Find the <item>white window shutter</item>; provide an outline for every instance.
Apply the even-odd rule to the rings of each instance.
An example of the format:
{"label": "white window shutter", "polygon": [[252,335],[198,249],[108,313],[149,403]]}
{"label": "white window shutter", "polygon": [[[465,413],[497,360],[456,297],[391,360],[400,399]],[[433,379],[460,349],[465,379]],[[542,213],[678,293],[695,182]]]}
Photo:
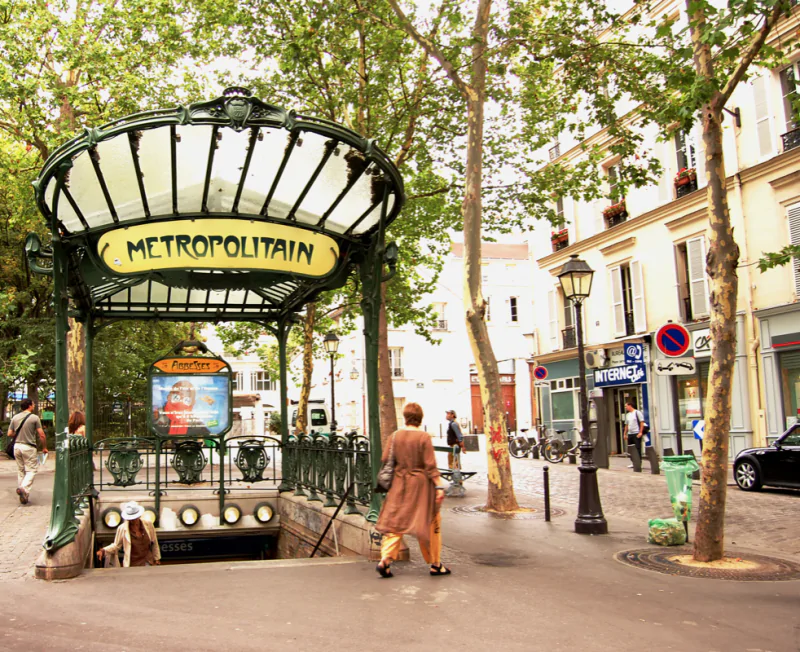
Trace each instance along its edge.
{"label": "white window shutter", "polygon": [[634,327],[636,333],[642,333],[647,331],[647,326],[645,300],[642,265],[639,261],[634,260],[630,264],[634,319]]}
{"label": "white window shutter", "polygon": [[769,156],[773,151],[773,146],[771,133],[769,109],[768,96],[768,78],[764,76],[758,76],[753,81],[753,91],[755,106],[756,128],[759,146],[759,157]]}
{"label": "white window shutter", "polygon": [[556,301],[556,291],[553,289],[548,292],[549,315],[550,321],[550,347],[552,352],[559,348],[558,343],[559,342],[558,335],[558,315]]}
{"label": "white window shutter", "polygon": [[708,302],[708,285],[705,270],[705,249],[704,236],[687,241],[687,253],[692,314],[694,318],[707,317],[709,313]]}
{"label": "white window shutter", "polygon": [[612,305],[614,337],[621,337],[626,335],[623,295],[622,288],[621,268],[618,266],[610,269],[610,276]]}
{"label": "white window shutter", "polygon": [[[800,245],[800,204],[796,204],[787,208],[787,215],[789,224],[790,242],[793,245]],[[793,258],[792,263],[796,292],[796,296],[800,299],[800,270],[797,268],[800,267],[800,260]]]}

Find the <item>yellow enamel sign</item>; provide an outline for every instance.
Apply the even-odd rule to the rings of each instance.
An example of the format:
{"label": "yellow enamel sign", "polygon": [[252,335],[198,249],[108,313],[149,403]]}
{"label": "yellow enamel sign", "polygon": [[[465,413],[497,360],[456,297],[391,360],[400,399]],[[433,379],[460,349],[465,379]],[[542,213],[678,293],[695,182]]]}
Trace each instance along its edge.
{"label": "yellow enamel sign", "polygon": [[217,219],[197,219],[159,222],[115,229],[102,235],[98,244],[98,253],[108,268],[119,274],[129,274],[168,269],[226,269],[271,271],[295,273],[313,277],[322,277],[334,270],[339,256],[338,244],[331,237],[292,226],[245,220]]}
{"label": "yellow enamel sign", "polygon": [[195,373],[215,373],[226,367],[226,363],[221,360],[210,358],[167,358],[155,362],[153,366],[166,373],[178,373],[182,374]]}

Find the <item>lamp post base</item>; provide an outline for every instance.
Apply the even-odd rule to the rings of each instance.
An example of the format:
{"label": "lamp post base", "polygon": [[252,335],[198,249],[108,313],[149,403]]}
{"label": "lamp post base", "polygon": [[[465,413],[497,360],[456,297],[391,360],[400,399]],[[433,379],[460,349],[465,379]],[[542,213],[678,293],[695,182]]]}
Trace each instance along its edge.
{"label": "lamp post base", "polygon": [[593,461],[593,453],[594,445],[589,441],[582,441],[580,448],[581,452],[580,485],[578,515],[575,521],[575,532],[579,534],[608,534],[608,526],[602,510],[597,479],[597,468]]}

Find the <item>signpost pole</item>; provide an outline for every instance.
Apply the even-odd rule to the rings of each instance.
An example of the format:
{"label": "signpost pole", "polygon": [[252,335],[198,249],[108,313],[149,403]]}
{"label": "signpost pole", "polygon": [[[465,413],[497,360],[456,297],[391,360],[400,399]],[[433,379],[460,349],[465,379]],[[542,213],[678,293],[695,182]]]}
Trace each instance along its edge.
{"label": "signpost pole", "polygon": [[683,455],[682,436],[682,426],[680,422],[680,415],[678,393],[678,375],[670,375],[671,383],[673,420],[675,428],[677,449],[678,455]]}

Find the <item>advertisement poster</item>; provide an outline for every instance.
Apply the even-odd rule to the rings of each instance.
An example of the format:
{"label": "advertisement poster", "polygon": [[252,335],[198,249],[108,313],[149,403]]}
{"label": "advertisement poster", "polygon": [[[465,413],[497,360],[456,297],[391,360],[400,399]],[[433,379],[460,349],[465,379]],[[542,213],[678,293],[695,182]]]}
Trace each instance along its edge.
{"label": "advertisement poster", "polygon": [[163,436],[177,436],[202,437],[219,434],[229,428],[229,378],[228,374],[208,375],[153,374],[151,378],[152,388],[153,426],[156,432]]}

